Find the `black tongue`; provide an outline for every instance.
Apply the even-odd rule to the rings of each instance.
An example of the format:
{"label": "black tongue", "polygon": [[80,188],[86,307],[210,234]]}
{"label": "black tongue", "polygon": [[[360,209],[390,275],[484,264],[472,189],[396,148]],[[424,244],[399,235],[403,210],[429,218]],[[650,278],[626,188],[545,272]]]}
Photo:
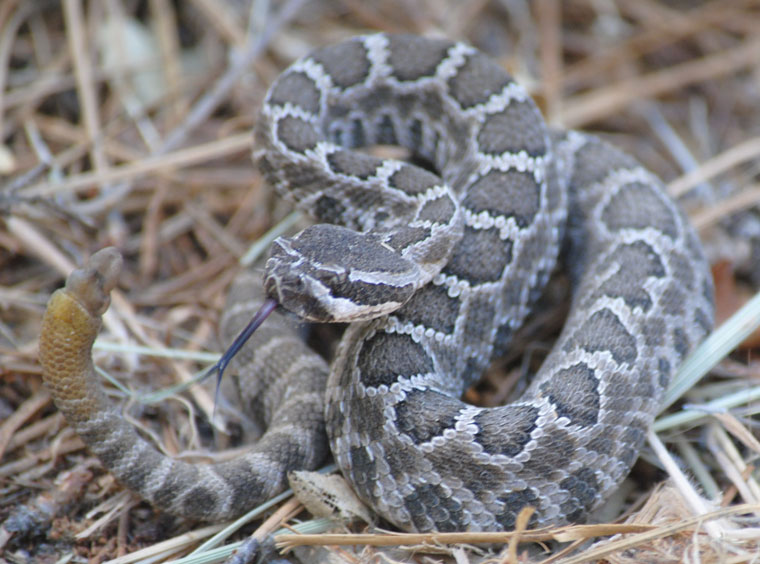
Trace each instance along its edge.
{"label": "black tongue", "polygon": [[217,380],[214,405],[217,405],[218,394],[223,375],[228,365],[234,357],[258,328],[260,327],[270,314],[274,311],[278,304],[276,300],[269,298],[265,300],[260,308],[254,315],[248,324],[234,340],[214,366],[208,371],[210,373],[215,370],[217,374]]}

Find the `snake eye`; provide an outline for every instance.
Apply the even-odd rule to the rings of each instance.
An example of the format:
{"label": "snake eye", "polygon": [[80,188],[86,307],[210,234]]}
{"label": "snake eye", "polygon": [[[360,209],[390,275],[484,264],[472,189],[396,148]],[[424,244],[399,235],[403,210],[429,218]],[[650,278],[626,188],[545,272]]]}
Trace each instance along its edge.
{"label": "snake eye", "polygon": [[332,290],[333,295],[339,295],[343,293],[342,290],[348,281],[348,274],[346,270],[342,268],[338,268],[337,270],[321,270],[318,274],[318,279],[326,286]]}

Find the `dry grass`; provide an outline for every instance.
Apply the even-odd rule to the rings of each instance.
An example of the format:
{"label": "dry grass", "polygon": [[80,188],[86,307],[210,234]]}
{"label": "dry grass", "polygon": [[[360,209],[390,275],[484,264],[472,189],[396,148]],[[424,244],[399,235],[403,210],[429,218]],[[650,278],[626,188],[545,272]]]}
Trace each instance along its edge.
{"label": "dry grass", "polygon": [[[404,31],[464,38],[494,56],[531,90],[552,123],[601,132],[668,180],[674,195],[682,196],[720,270],[715,272],[723,303],[742,293],[729,263],[742,249],[724,245],[717,223],[759,202],[760,144],[760,0],[667,1],[525,0],[255,1],[250,9],[233,0],[110,0],[106,2],[6,0],[0,4],[0,322],[0,524],[0,562],[53,562],[73,556],[75,562],[180,557],[223,527],[200,527],[156,513],[117,485],[66,426],[41,384],[35,343],[46,299],[73,267],[102,246],[115,245],[125,254],[126,267],[103,333],[121,352],[98,351],[99,364],[127,385],[110,393],[130,405],[130,415],[169,452],[217,450],[230,441],[206,423],[214,403],[205,388],[196,386],[160,406],[138,401],[137,393],[187,381],[201,365],[190,352],[218,351],[213,335],[224,293],[248,244],[288,213],[254,172],[249,160],[250,129],[265,88],[288,62],[316,46],[371,30]],[[344,561],[549,562],[747,562],[758,558],[757,409],[759,366],[751,345],[724,362],[688,392],[688,402],[712,408],[690,412],[678,404],[660,423],[632,477],[598,517],[603,522],[625,521],[635,528],[590,547],[588,539],[611,534],[611,528],[541,532],[553,555],[504,538],[489,552],[466,548],[479,539],[465,537],[444,550],[429,545],[442,539],[427,539],[424,552],[386,551],[373,542],[329,550]],[[256,533],[261,540],[300,510],[296,501],[282,503]],[[171,349],[177,357],[141,352],[137,345],[155,352]],[[536,532],[523,531],[517,540],[536,540]],[[707,207],[701,204],[710,192],[717,196]]]}

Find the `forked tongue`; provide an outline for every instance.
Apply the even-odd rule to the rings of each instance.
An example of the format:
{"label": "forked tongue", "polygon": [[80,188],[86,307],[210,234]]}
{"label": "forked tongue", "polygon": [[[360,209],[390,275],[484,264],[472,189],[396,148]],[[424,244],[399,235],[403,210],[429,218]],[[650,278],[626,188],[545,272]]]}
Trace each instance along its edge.
{"label": "forked tongue", "polygon": [[278,302],[271,298],[267,298],[263,303],[259,310],[254,314],[250,321],[225,351],[215,365],[211,367],[210,372],[215,370],[217,374],[217,379],[214,404],[214,412],[216,408],[220,386],[224,372],[231,361],[257,329],[258,329],[277,306]]}

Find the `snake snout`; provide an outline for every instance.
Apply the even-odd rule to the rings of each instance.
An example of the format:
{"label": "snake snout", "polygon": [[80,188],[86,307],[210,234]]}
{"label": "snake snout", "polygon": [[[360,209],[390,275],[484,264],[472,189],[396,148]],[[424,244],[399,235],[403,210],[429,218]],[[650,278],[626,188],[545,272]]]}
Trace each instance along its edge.
{"label": "snake snout", "polygon": [[332,297],[331,289],[314,276],[315,267],[289,253],[277,253],[273,251],[272,255],[267,262],[264,280],[264,288],[268,297],[275,300],[285,309],[307,321],[327,323],[336,320],[328,308]]}
{"label": "snake snout", "polygon": [[336,321],[329,309],[329,305],[332,299],[329,289],[312,277],[306,274],[300,274],[293,271],[288,271],[279,276],[268,277],[265,281],[265,285],[268,295],[276,300],[284,308],[304,320],[313,322],[326,323]]}

